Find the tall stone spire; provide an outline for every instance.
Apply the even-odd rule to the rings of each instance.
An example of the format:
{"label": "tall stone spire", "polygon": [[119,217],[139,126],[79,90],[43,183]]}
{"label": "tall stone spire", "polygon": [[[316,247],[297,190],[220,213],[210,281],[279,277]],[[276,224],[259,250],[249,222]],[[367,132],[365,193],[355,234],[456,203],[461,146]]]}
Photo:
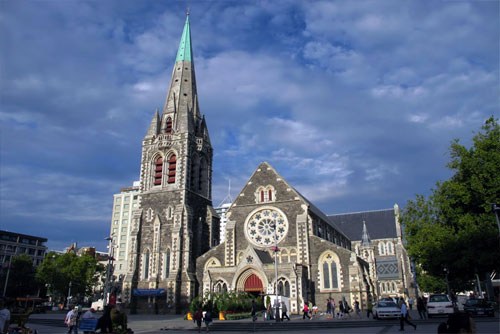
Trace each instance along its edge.
{"label": "tall stone spire", "polygon": [[193,58],[192,54],[191,39],[189,20],[189,15],[188,13],[185,23],[176,58],[176,62],[181,61],[188,61],[192,62]]}
{"label": "tall stone spire", "polygon": [[172,306],[178,313],[187,308],[190,302],[197,294],[199,283],[196,278],[196,259],[219,242],[219,218],[212,206],[211,196],[213,152],[205,119],[199,111],[189,21],[189,15],[185,22],[164,107],[161,113],[157,110],[154,115],[142,144],[140,184],[140,207],[135,211],[131,222],[129,255],[131,260],[124,286],[125,301],[130,303],[133,297],[137,303],[137,307],[147,309],[148,305],[147,299],[135,298],[132,293],[133,289],[164,289],[167,295],[156,301],[159,308],[169,312]]}
{"label": "tall stone spire", "polygon": [[201,120],[201,114],[199,109],[198,102],[193,53],[192,49],[189,17],[189,13],[186,18],[175,61],[170,84],[161,118],[161,132],[165,132],[166,126],[166,121],[169,117],[174,120],[173,130],[180,133],[193,132],[199,128]]}
{"label": "tall stone spire", "polygon": [[361,245],[363,247],[371,247],[372,245],[371,240],[367,231],[366,225],[364,220],[363,222],[362,240]]}

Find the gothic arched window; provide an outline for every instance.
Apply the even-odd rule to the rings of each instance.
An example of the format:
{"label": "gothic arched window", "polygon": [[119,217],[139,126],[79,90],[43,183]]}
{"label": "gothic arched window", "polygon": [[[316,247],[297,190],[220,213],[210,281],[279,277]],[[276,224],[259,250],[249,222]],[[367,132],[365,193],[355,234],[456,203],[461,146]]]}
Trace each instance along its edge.
{"label": "gothic arched window", "polygon": [[262,186],[258,188],[255,195],[256,195],[256,202],[258,203],[271,202],[275,200],[276,194],[273,186],[269,185],[265,187]]}
{"label": "gothic arched window", "polygon": [[381,255],[385,255],[386,254],[385,249],[385,244],[382,242],[381,241],[378,245],[379,250],[379,254]]}
{"label": "gothic arched window", "polygon": [[387,254],[393,255],[394,254],[394,250],[393,243],[391,242],[387,242]]}
{"label": "gothic arched window", "polygon": [[195,191],[198,189],[199,183],[199,162],[200,164],[198,157],[195,155],[194,154],[191,160],[191,188],[194,192]]}
{"label": "gothic arched window", "polygon": [[163,161],[162,157],[158,157],[155,162],[154,185],[161,185],[162,183],[162,177],[163,165]]}
{"label": "gothic arched window", "polygon": [[171,156],[168,162],[168,178],[167,182],[170,184],[175,183],[176,177],[176,156],[175,154]]}
{"label": "gothic arched window", "polygon": [[168,278],[170,269],[170,249],[167,249],[165,256],[165,278]]}
{"label": "gothic arched window", "polygon": [[148,279],[149,277],[149,266],[150,254],[148,249],[144,257],[144,279]]}
{"label": "gothic arched window", "polygon": [[289,257],[289,262],[294,263],[298,262],[297,261],[297,252],[295,248],[291,248],[290,250]]}
{"label": "gothic arched window", "polygon": [[340,261],[338,257],[335,253],[331,252],[327,252],[322,255],[319,262],[320,266],[319,266],[321,281],[322,283],[321,288],[325,290],[339,290],[339,269]]}
{"label": "gothic arched window", "polygon": [[199,170],[199,174],[198,172],[199,177],[198,184],[198,190],[202,192],[202,194],[205,190],[205,186],[207,181],[207,172],[206,163],[204,159],[200,159]]}
{"label": "gothic arched window", "polygon": [[223,293],[228,291],[227,285],[224,281],[220,280],[215,283],[213,290],[216,293]]}
{"label": "gothic arched window", "polygon": [[290,285],[287,279],[283,277],[281,277],[278,281],[278,294],[282,296],[289,297],[290,297]]}
{"label": "gothic arched window", "polygon": [[167,134],[171,134],[172,132],[172,127],[173,123],[172,118],[168,117],[167,121],[166,122],[166,132]]}

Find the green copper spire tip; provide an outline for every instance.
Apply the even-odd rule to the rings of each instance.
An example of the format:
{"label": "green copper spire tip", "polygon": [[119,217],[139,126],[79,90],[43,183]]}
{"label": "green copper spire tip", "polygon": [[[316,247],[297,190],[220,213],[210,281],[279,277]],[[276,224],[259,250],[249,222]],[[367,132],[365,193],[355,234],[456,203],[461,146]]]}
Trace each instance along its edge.
{"label": "green copper spire tip", "polygon": [[190,32],[189,18],[189,14],[188,13],[185,23],[176,58],[176,62],[185,60],[188,61],[192,61],[191,37]]}

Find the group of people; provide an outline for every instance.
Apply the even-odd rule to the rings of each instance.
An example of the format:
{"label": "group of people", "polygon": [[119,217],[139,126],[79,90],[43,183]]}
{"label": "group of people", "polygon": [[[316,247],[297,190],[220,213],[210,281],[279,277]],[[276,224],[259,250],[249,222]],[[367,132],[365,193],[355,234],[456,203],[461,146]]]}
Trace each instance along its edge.
{"label": "group of people", "polygon": [[352,311],[356,317],[361,318],[360,313],[360,305],[358,300],[355,300],[354,305],[354,309],[349,305],[345,299],[342,299],[338,304],[338,312],[337,309],[337,305],[334,298],[328,298],[326,301],[326,315],[328,319],[342,319],[351,318]]}
{"label": "group of people", "polygon": [[97,324],[95,330],[91,331],[84,331],[84,334],[91,333],[100,330],[100,333],[113,333],[113,324],[123,332],[131,331],[127,327],[127,315],[121,311],[119,305],[106,305],[104,308],[102,317],[97,318],[94,308],[91,308],[82,314],[81,307],[75,306],[67,313],[64,321],[68,328],[68,334],[78,334],[78,329],[80,324],[83,319],[97,319]]}
{"label": "group of people", "polygon": [[206,332],[209,333],[209,327],[213,320],[212,317],[212,313],[209,311],[204,312],[203,313],[201,309],[198,309],[194,315],[192,320],[196,323],[198,330],[199,334],[201,331],[202,322],[204,322],[206,326]]}

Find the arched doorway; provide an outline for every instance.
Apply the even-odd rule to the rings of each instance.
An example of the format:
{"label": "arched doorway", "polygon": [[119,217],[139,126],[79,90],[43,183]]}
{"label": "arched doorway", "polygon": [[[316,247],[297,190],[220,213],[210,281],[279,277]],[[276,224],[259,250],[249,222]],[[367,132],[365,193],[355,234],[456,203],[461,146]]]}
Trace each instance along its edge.
{"label": "arched doorway", "polygon": [[255,274],[251,274],[245,281],[244,286],[244,290],[245,292],[256,293],[261,293],[263,290],[263,285],[261,279]]}

